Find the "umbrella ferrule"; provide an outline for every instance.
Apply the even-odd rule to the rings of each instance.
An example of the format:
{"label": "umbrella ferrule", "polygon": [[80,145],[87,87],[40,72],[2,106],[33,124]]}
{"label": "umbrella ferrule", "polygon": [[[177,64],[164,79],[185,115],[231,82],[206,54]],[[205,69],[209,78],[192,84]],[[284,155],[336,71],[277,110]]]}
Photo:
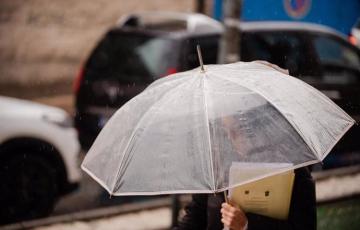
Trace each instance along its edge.
{"label": "umbrella ferrule", "polygon": [[197,45],[197,52],[200,65],[201,69],[201,72],[204,73],[205,71],[202,57],[200,45]]}

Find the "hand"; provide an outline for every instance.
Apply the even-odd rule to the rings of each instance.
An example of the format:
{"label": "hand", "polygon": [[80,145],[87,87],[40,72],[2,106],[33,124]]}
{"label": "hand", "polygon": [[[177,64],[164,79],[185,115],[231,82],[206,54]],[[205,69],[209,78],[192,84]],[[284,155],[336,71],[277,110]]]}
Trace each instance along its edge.
{"label": "hand", "polygon": [[222,203],[221,214],[222,212],[222,218],[221,220],[225,227],[228,227],[229,229],[236,230],[243,230],[243,229],[246,225],[248,220],[244,212],[239,208],[232,204],[224,203]]}

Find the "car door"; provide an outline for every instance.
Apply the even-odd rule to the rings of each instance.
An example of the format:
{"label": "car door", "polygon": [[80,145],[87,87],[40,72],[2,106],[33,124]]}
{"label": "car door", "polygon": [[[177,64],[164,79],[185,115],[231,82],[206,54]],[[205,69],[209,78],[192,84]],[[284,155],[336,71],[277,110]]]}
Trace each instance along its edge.
{"label": "car door", "polygon": [[158,34],[153,34],[146,31],[130,31],[118,29],[114,29],[107,33],[91,54],[85,66],[83,80],[76,99],[76,113],[75,122],[83,148],[90,146],[100,131],[115,111],[128,101],[141,92],[154,80],[158,78],[177,71],[178,57],[178,41],[169,37]]}

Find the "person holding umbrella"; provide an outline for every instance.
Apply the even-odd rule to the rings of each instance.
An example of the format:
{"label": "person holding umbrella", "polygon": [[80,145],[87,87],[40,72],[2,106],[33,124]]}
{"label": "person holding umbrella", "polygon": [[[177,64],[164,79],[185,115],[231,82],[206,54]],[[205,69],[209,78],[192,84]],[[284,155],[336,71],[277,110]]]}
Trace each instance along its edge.
{"label": "person holding umbrella", "polygon": [[[295,179],[292,192],[292,196],[289,213],[287,220],[281,220],[251,213],[246,213],[232,201],[226,202],[222,192],[213,195],[201,194],[193,195],[191,203],[186,206],[185,210],[186,214],[179,223],[175,230],[206,229],[223,229],[223,226],[233,230],[280,229],[316,229],[316,205],[315,186],[308,168],[304,167],[295,170]],[[235,152],[243,161],[251,162],[255,159],[260,159],[262,156],[269,155],[269,151],[274,153],[272,158],[275,162],[282,158],[282,155],[276,156],[276,151],[256,140],[263,140],[271,138],[275,145],[284,142],[291,142],[291,138],[286,136],[279,139],[271,135],[271,132],[267,132],[267,126],[282,125],[277,122],[271,121],[279,111],[274,110],[268,113],[268,117],[263,115],[263,110],[268,106],[266,102],[263,106],[259,106],[247,111],[245,115],[240,112],[235,116],[223,117],[212,126],[211,129],[217,129],[214,127],[221,127],[221,132],[225,132],[224,139],[218,141],[216,145],[215,151],[221,152],[221,149],[227,149],[227,151]],[[289,140],[284,140],[284,138],[289,138]],[[247,127],[253,127],[251,130]]]}
{"label": "person holding umbrella", "polygon": [[[222,229],[224,225],[234,229],[316,229],[315,199],[314,184],[308,171],[303,167],[320,162],[325,158],[334,146],[356,121],[323,94],[300,80],[257,62],[239,62],[224,65],[211,65],[171,75],[155,81],[140,94],[125,104],[112,116],[96,139],[82,163],[81,168],[108,191],[112,196],[180,194],[199,194],[193,196],[193,200],[186,209],[187,213],[177,229]],[[249,213],[245,213],[234,205],[223,204],[222,213],[221,206],[224,200],[222,192],[253,181],[294,169],[296,174],[292,194],[289,217],[285,222]],[[235,181],[230,180],[232,166],[236,164],[264,165],[271,164],[278,166],[255,175],[245,172]],[[239,124],[233,123],[230,118],[234,118]]]}
{"label": "person holding umbrella", "polygon": [[277,229],[281,230],[284,229],[316,229],[316,212],[315,189],[314,183],[307,168],[303,168],[295,170],[295,179],[288,220],[279,220],[264,216],[250,213],[244,213],[241,208],[232,203],[226,203],[222,193],[212,195],[202,194],[198,194],[192,195],[192,200],[185,208],[185,215],[174,230],[206,229],[211,230],[220,230],[225,226],[233,230],[238,230],[270,229],[268,230]]}

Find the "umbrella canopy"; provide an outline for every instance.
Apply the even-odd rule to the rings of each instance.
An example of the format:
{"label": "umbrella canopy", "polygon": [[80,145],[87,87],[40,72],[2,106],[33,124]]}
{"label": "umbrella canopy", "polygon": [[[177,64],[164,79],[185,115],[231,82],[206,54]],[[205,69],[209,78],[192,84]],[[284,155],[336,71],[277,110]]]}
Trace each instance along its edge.
{"label": "umbrella canopy", "polygon": [[[144,195],[178,193],[214,193],[270,175],[321,161],[350,127],[354,124],[354,120],[323,94],[307,84],[264,64],[253,62],[239,62],[231,64],[206,66],[205,71],[198,69],[171,75],[156,81],[140,94],[121,107],[108,122],[99,135],[83,161],[82,168],[103,186],[111,195]],[[229,181],[230,168],[239,163],[245,163],[247,168],[252,165],[263,169],[245,173],[237,179]]]}

